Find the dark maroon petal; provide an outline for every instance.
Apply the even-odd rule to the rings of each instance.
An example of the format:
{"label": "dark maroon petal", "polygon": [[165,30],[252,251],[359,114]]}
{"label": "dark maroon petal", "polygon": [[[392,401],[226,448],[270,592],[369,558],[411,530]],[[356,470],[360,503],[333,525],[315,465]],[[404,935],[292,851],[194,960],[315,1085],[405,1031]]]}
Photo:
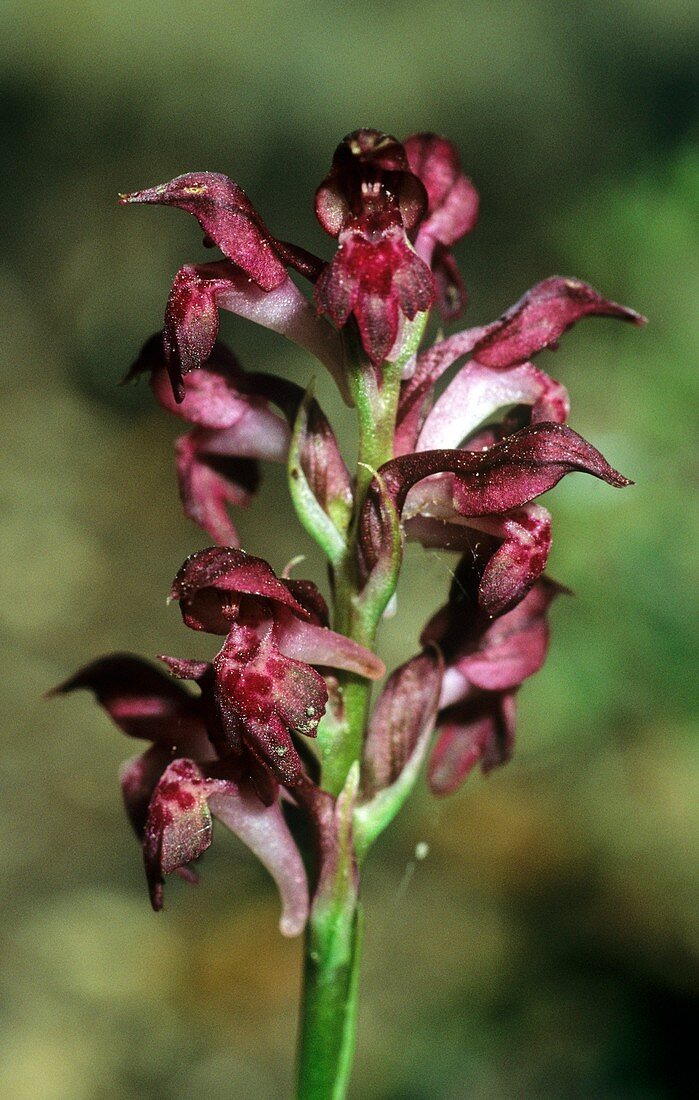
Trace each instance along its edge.
{"label": "dark maroon petal", "polygon": [[183,376],[201,366],[210,356],[217,339],[219,323],[218,310],[216,302],[217,295],[227,287],[227,280],[215,277],[209,277],[193,266],[188,264],[180,269],[174,279],[165,312],[163,339],[164,350],[174,397],[179,403],[184,397]]}
{"label": "dark maroon petal", "polygon": [[365,744],[362,777],[363,792],[367,798],[392,784],[399,776],[421,737],[434,726],[437,714],[443,668],[443,663],[438,650],[429,650],[417,655],[392,673],[377,702],[371,719]]}
{"label": "dark maroon petal", "polygon": [[591,286],[572,278],[553,277],[538,284],[529,291],[491,327],[489,332],[473,349],[474,358],[487,366],[500,368],[524,361],[543,349],[554,346],[566,330],[585,316],[592,315],[614,317],[639,325],[645,323],[645,318],[631,309],[605,299]]}
{"label": "dark maroon petal", "polygon": [[429,764],[428,775],[429,786],[435,795],[442,796],[450,794],[460,786],[478,761],[484,774],[511,759],[515,735],[516,703],[514,694],[481,693],[475,698],[446,713],[440,725],[440,734]]}
{"label": "dark maroon petal", "polygon": [[264,290],[273,290],[286,279],[286,269],[276,249],[276,243],[242,189],[223,174],[208,172],[193,172],[180,176],[168,183],[119,197],[123,203],[159,204],[177,207],[196,217],[208,239],[213,243]]}
{"label": "dark maroon petal", "polygon": [[207,743],[199,701],[166,674],[138,657],[128,654],[113,654],[90,663],[52,690],[51,694],[65,694],[81,688],[91,690],[117,726],[126,734],[167,746],[177,745],[179,751],[192,753],[194,744],[199,752]]}
{"label": "dark maroon petal", "polygon": [[239,545],[238,535],[228,513],[228,506],[244,507],[249,504],[259,480],[257,464],[248,459],[234,459],[208,454],[200,446],[197,430],[180,437],[176,442],[176,466],[180,495],[185,515],[199,526],[213,539],[223,545],[235,547]]}
{"label": "dark maroon petal", "polygon": [[236,605],[235,596],[246,594],[267,599],[286,606],[302,618],[308,618],[308,613],[293,596],[283,581],[277,578],[268,563],[237,548],[223,547],[211,547],[194,553],[186,560],[175,578],[171,591],[171,598],[179,601],[184,620],[192,629],[203,630],[213,633],[227,633],[231,623],[221,611],[230,605],[228,594]]}
{"label": "dark maroon petal", "polygon": [[212,837],[211,818],[207,802],[208,784],[199,768],[192,760],[182,758],[174,761],[164,772],[154,791],[149,807],[144,834],[144,860],[153,908],[157,911],[163,907],[163,876],[184,867],[204,852],[210,845]]}
{"label": "dark maroon petal", "polygon": [[472,183],[462,172],[456,147],[446,139],[434,134],[424,133],[409,137],[404,144],[411,169],[420,178],[426,189],[428,197],[428,213],[420,231],[428,232],[443,245],[451,245],[473,229],[478,217],[478,194]]}
{"label": "dark maroon petal", "polygon": [[617,488],[628,486],[632,483],[609,465],[599,451],[567,426],[550,423],[539,423],[523,429],[482,453],[470,452],[477,461],[467,473],[463,466],[454,481],[454,501],[457,511],[464,515],[480,515],[505,512],[520,507],[555,486],[565,475],[576,471],[590,474]]}

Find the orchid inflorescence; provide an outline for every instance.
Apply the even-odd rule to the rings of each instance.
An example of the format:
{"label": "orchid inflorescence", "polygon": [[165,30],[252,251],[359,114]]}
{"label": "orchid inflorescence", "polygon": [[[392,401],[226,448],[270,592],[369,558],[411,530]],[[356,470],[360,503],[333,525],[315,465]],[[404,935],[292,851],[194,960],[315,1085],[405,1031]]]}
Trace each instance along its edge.
{"label": "orchid inflorescence", "polygon": [[[551,517],[536,500],[568,473],[582,470],[618,488],[630,483],[568,425],[568,392],[531,361],[583,316],[609,316],[640,325],[644,318],[575,279],[554,277],[537,284],[495,322],[424,343],[432,308],[449,321],[464,311],[467,294],[451,249],[477,222],[478,196],[449,140],[421,133],[402,142],[374,130],[359,130],[342,140],[315,195],[315,215],[337,246],[329,263],[273,235],[240,187],[221,174],[195,171],[156,187],[121,196],[122,203],[176,206],[192,214],[224,259],[179,269],[166,307],[164,332],[146,342],[128,377],[147,374],[157,403],[191,426],[175,443],[177,475],[184,512],[217,544],[193,554],[181,567],[170,590],[187,626],[225,639],[211,662],[162,656],[166,672],[130,655],[110,655],[83,668],[57,690],[90,689],[123,732],[152,744],[121,772],[128,817],[141,840],[153,906],[162,907],[164,874],[196,879],[190,864],[210,845],[212,815],[238,835],[267,866],[282,893],[282,932],[297,935],[310,919],[356,909],[359,869],[369,846],[403,804],[431,747],[427,780],[437,796],[453,792],[478,762],[484,772],[511,758],[517,691],[546,659],[549,605],[564,588],[543,574],[551,542]],[[262,460],[287,464],[291,497],[300,520],[328,557],[334,616],[314,582],[276,574],[267,562],[242,551],[229,509],[252,501]],[[345,462],[331,424],[312,393],[285,379],[245,371],[218,337],[218,310],[225,309],[274,330],[300,345],[331,371],[344,400],[358,411],[359,459],[354,477]],[[405,538],[459,555],[448,600],[424,628],[417,654],[392,673],[369,714],[370,686],[386,672],[374,649],[377,626],[396,589]],[[299,814],[309,822],[314,843],[310,910],[306,866],[295,837]],[[312,295],[302,294],[300,278],[311,283]]]}

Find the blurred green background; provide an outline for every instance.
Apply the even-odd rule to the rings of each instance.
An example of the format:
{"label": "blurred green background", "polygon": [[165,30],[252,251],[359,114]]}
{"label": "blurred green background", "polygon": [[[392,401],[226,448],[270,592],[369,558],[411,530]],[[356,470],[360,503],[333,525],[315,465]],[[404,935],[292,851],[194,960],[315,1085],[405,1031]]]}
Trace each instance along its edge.
{"label": "blurred green background", "polygon": [[[691,722],[696,689],[692,570],[699,533],[691,506],[699,276],[696,64],[699,22],[687,0],[568,4],[543,0],[483,2],[186,2],[4,0],[0,13],[3,254],[0,278],[3,353],[1,497],[4,661],[1,831],[4,841],[0,1094],[19,1100],[184,1100],[192,1097],[270,1099],[288,1095],[301,947],[278,937],[274,888],[246,850],[222,831],[204,862],[200,889],[172,882],[162,916],[149,912],[137,848],[121,812],[116,768],[134,750],[86,696],[45,704],[40,693],[91,657],[115,649],[194,655],[212,651],[164,605],[169,582],[185,555],[208,541],[179,514],[170,447],[177,428],[154,408],[146,387],[116,387],[142,341],[159,326],[171,276],[181,263],[205,257],[195,221],[167,211],[119,209],[114,194],[201,168],[227,172],[244,186],[275,233],[329,254],[310,201],[340,137],[360,125],[406,134],[430,128],[452,137],[482,195],[481,225],[457,250],[472,293],[468,323],[490,320],[548,274],[576,275],[650,316],[647,330],[587,320],[540,362],[571,389],[574,426],[637,484],[621,494],[591,479],[569,478],[546,499],[556,518],[551,573],[578,593],[554,607],[552,652],[545,670],[522,690],[518,750],[511,766],[438,804],[422,793],[382,840],[366,877],[368,928],[355,1100],[680,1097],[692,1095],[699,937],[697,868],[699,748]],[[401,615],[383,631],[383,654],[393,663],[413,651],[421,623],[447,591],[448,560],[410,551],[400,594]],[[280,567],[298,552],[320,576],[318,557],[282,509],[284,475],[272,469],[254,509],[239,521],[245,546]],[[307,381],[314,367],[286,343],[227,316],[223,327],[245,364]],[[321,397],[337,410],[330,385],[319,379]]]}

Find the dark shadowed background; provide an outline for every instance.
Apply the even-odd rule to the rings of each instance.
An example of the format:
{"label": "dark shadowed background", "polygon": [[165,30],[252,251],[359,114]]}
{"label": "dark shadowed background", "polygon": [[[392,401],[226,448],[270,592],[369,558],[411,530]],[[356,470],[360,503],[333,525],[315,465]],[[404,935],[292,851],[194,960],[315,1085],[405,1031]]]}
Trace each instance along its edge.
{"label": "dark shadowed background", "polygon": [[[159,918],[148,909],[138,850],[120,810],[117,765],[134,751],[86,695],[44,704],[40,694],[83,662],[112,648],[193,655],[210,651],[164,603],[169,582],[185,556],[208,541],[179,514],[170,444],[178,428],[155,409],[147,387],[117,387],[143,339],[159,326],[171,276],[181,263],[206,257],[196,222],[172,211],[118,208],[114,195],[196,169],[223,170],[244,186],[274,232],[330,256],[310,200],[340,137],[360,125],[406,134],[430,128],[452,137],[482,195],[481,224],[457,250],[471,290],[469,324],[493,319],[533,283],[553,273],[578,276],[650,316],[647,330],[586,320],[541,364],[571,389],[572,424],[637,484],[621,494],[591,479],[570,477],[546,499],[556,522],[550,573],[577,592],[554,607],[550,662],[523,690],[518,749],[512,765],[485,780],[475,774],[456,797],[437,803],[422,792],[381,841],[366,877],[368,930],[359,1054],[352,1095],[358,1100],[688,1097],[695,1061],[699,913],[696,869],[699,748],[691,718],[697,690],[691,594],[698,535],[692,483],[698,286],[697,12],[684,0],[571,4],[526,0],[487,2],[185,2],[5,0],[0,10],[3,255],[0,272],[3,367],[1,497],[4,660],[1,836],[4,842],[0,1093],[16,1100],[271,1099],[288,1095],[301,947],[277,935],[278,902],[267,876],[243,847],[220,830],[197,890],[175,881]],[[283,505],[284,473],[271,469],[255,507],[239,521],[245,547],[279,567],[299,552],[320,577],[318,557]],[[410,655],[423,621],[448,590],[448,558],[409,552],[398,616],[383,632],[382,652],[391,663]],[[314,366],[283,341],[226,316],[222,327],[247,367],[281,371],[306,384]],[[319,378],[320,397],[338,410],[331,386]]]}

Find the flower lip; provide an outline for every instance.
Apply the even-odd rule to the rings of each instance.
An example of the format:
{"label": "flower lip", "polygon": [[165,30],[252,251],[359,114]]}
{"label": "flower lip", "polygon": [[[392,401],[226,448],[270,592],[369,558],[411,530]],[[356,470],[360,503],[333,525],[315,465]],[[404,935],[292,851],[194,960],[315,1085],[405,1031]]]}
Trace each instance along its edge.
{"label": "flower lip", "polygon": [[388,357],[396,340],[401,314],[412,321],[419,312],[427,312],[435,298],[434,279],[427,265],[411,248],[395,215],[391,213],[355,218],[340,232],[340,248],[317,282],[315,289],[315,298],[320,311],[326,312],[341,328],[353,312],[357,320],[363,347],[376,368]]}

